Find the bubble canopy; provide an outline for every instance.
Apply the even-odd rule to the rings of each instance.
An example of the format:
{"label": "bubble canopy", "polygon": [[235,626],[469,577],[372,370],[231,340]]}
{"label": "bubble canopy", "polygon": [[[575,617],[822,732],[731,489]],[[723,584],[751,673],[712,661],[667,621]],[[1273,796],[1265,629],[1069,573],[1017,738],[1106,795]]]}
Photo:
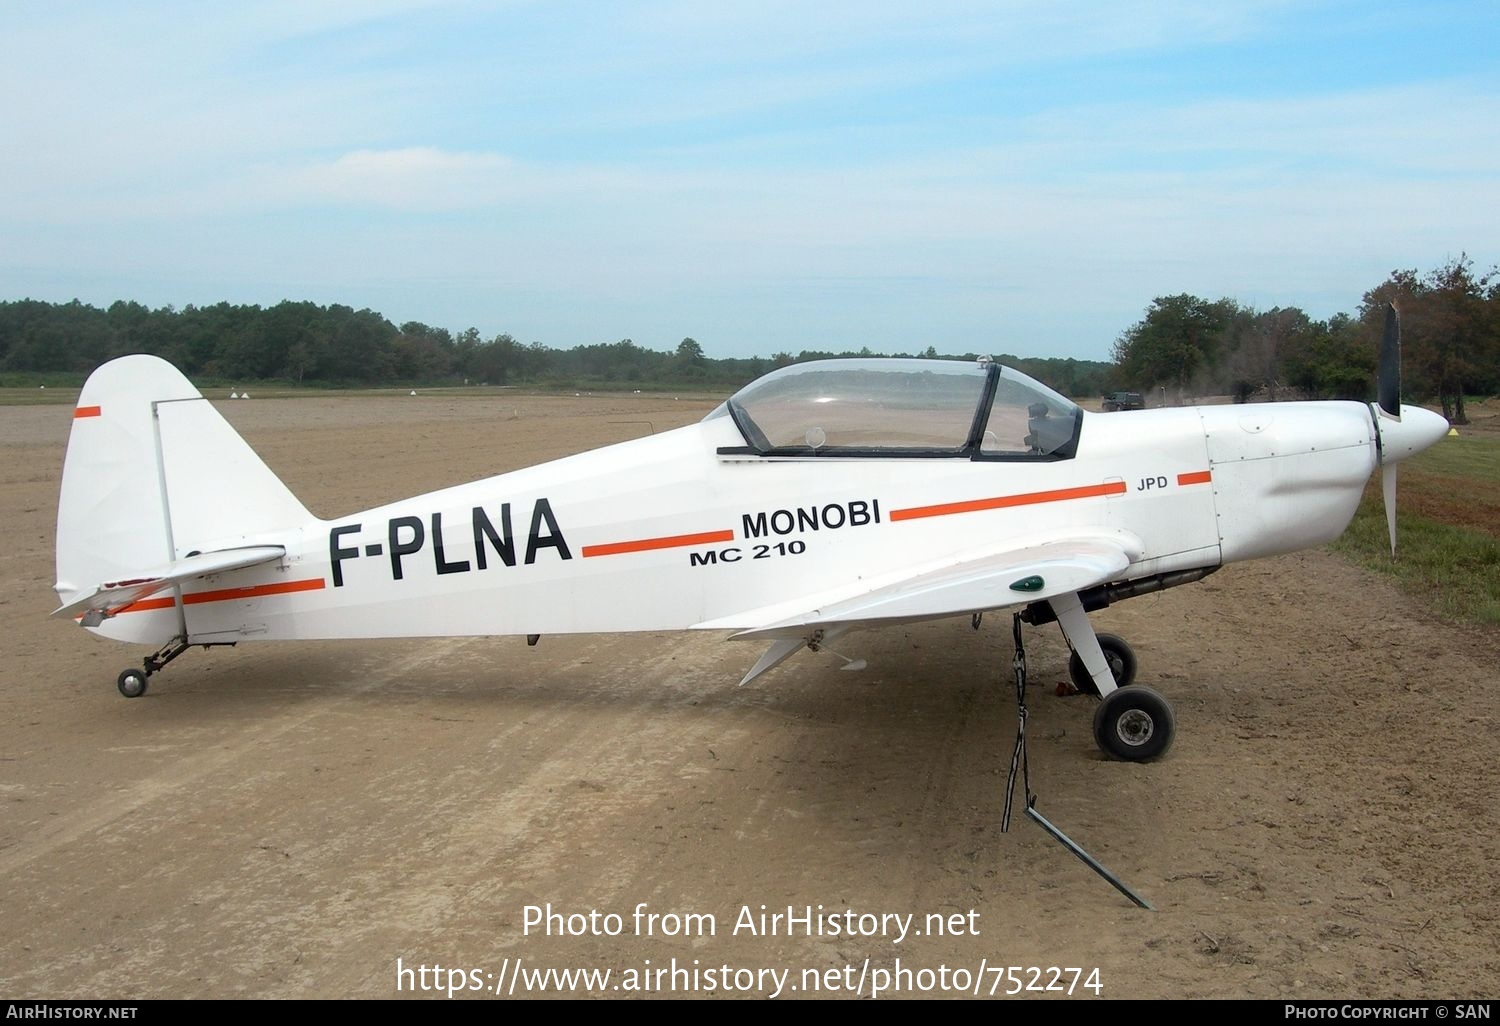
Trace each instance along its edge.
{"label": "bubble canopy", "polygon": [[1082,422],[1081,410],[1068,399],[1021,373],[996,364],[918,359],[854,359],[809,362],[782,368],[747,385],[709,416],[731,416],[748,445],[721,449],[721,454],[809,457],[935,457],[1024,460],[1058,460],[1072,457]]}

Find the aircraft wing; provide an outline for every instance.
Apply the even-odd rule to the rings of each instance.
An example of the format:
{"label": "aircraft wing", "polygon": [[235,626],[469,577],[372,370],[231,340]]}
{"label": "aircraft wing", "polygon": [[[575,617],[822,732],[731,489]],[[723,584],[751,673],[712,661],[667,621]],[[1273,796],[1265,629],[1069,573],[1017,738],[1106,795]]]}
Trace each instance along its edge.
{"label": "aircraft wing", "polygon": [[82,618],[85,626],[94,626],[123,609],[148,596],[193,579],[276,561],[285,556],[285,548],[278,544],[227,549],[190,556],[159,568],[142,572],[129,578],[101,583],[90,593],[77,598],[54,611],[53,617]]}
{"label": "aircraft wing", "polygon": [[[768,638],[774,645],[751,670],[741,684],[779,664],[823,632],[823,641],[857,627],[924,620],[1018,605],[1078,591],[1117,578],[1142,551],[1139,540],[1121,531],[1036,539],[1029,543],[992,546],[940,565],[921,566],[904,573],[875,578],[848,587],[696,625],[703,628],[739,627],[735,639]],[[760,619],[762,626],[744,627]]]}

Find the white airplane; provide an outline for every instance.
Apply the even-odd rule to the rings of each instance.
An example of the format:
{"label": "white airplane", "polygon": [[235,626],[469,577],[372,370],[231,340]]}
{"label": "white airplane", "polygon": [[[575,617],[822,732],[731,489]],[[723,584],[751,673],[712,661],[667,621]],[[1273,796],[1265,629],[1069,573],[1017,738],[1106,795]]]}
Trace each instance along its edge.
{"label": "white airplane", "polygon": [[1311,402],[1090,413],[1030,378],[991,362],[882,359],[821,361],[784,367],[746,386],[697,424],[327,521],[313,517],[178,370],[154,356],[128,356],[103,365],[85,383],[75,412],[62,480],[57,535],[57,613],[102,636],[160,648],[117,678],[122,695],[140,697],[150,677],[188,648],[263,640],[488,635],[709,629],[770,643],[742,685],[806,647],[816,651],[850,630],[1024,606],[1028,623],[1058,622],[1072,651],[1072,679],[1098,698],[1094,737],[1109,756],[1138,761],[1163,754],[1176,730],[1168,702],[1134,680],[1136,661],[1123,639],[1095,633],[1086,614],[1111,602],[1200,579],[1226,563],[1323,545],[1345,530],[1372,470],[1383,467],[1393,550],[1396,462],[1435,443],[1449,428],[1438,414],[1399,403],[1399,339],[1392,309],[1383,348],[1379,403]]}

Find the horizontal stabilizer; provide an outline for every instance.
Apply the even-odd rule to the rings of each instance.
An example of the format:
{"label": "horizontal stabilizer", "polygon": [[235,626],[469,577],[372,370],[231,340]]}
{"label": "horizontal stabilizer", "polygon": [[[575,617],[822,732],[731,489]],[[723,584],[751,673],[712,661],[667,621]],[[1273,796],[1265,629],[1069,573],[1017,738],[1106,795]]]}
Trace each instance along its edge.
{"label": "horizontal stabilizer", "polygon": [[285,555],[285,547],[277,545],[263,545],[228,549],[194,555],[176,561],[165,567],[142,572],[119,580],[100,582],[92,593],[69,602],[51,614],[58,617],[82,618],[84,626],[96,626],[105,619],[147,597],[189,580],[277,561]]}

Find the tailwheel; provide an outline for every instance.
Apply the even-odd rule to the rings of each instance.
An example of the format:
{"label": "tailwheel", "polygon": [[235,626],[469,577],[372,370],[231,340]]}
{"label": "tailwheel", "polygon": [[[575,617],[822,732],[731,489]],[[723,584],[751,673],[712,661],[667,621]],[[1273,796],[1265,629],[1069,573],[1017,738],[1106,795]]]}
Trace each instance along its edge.
{"label": "tailwheel", "polygon": [[1104,697],[1097,708],[1094,719],[1094,735],[1101,750],[1112,757],[1127,761],[1143,761],[1155,758],[1165,753],[1172,743],[1175,733],[1175,719],[1170,705],[1160,694],[1142,684],[1118,688]]}
{"label": "tailwheel", "polygon": [[148,679],[145,671],[132,667],[123,671],[117,679],[117,688],[125,698],[136,698],[141,696],[146,692],[148,685]]}
{"label": "tailwheel", "polygon": [[[1137,670],[1137,661],[1133,648],[1122,638],[1112,633],[1098,633],[1097,638],[1112,674],[1117,688],[1127,687],[1134,682]],[[1075,650],[1070,657],[1068,667],[1069,677],[1074,687],[1078,692],[1097,697],[1100,691]]]}

